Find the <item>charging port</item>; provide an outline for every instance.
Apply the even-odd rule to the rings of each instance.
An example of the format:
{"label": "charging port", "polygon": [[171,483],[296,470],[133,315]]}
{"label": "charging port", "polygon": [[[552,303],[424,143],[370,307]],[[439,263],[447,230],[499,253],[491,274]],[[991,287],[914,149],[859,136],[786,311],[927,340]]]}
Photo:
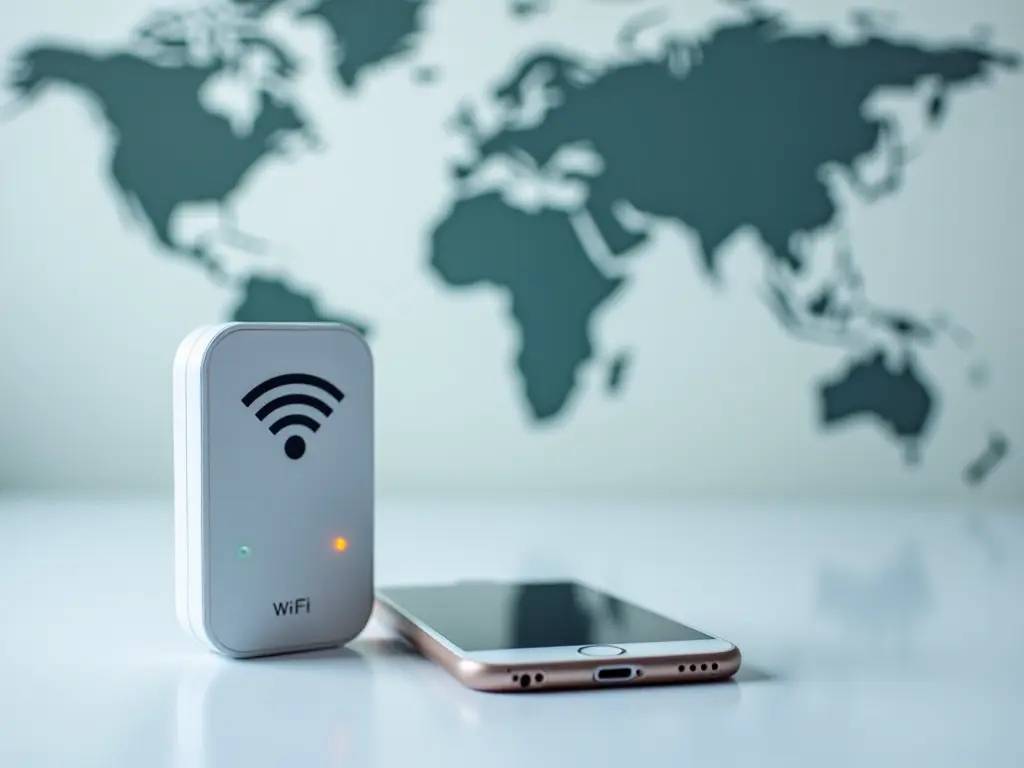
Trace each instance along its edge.
{"label": "charging port", "polygon": [[607,682],[627,680],[632,679],[635,673],[634,668],[627,666],[618,666],[614,667],[604,667],[597,670],[595,674],[595,679],[599,681]]}

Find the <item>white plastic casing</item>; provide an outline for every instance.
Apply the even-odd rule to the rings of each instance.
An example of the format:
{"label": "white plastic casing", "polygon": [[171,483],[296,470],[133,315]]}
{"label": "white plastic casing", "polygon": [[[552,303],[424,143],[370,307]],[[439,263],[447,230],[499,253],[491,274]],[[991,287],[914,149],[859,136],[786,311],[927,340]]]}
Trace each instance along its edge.
{"label": "white plastic casing", "polygon": [[357,332],[339,324],[268,324],[234,323],[196,329],[179,346],[174,365],[174,416],[176,609],[183,627],[214,650],[238,659],[343,645],[366,626],[373,604],[374,429],[372,356],[366,342]]}

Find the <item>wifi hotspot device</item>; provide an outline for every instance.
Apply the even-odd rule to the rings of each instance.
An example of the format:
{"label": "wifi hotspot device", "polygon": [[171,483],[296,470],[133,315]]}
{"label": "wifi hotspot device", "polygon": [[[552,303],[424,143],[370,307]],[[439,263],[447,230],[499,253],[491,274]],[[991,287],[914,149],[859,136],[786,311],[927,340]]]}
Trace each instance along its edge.
{"label": "wifi hotspot device", "polygon": [[234,323],[198,328],[179,345],[173,370],[175,494],[176,609],[184,628],[217,652],[239,659],[344,645],[367,625],[373,601],[374,428],[372,355],[362,335],[344,325],[329,323]]}

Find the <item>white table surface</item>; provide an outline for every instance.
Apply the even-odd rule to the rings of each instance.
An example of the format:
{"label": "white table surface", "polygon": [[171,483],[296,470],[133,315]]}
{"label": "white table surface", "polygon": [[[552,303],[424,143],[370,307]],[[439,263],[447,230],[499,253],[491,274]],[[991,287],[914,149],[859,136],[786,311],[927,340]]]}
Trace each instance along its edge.
{"label": "white table surface", "polygon": [[576,577],[730,639],[744,654],[743,669],[732,683],[546,694],[487,694],[470,691],[372,625],[348,650],[258,661],[229,661],[204,650],[178,630],[173,607],[171,503],[164,501],[34,499],[0,496],[0,766],[274,767],[361,766],[674,766],[1024,766],[1024,508],[968,512],[963,508],[805,504],[378,502],[377,575],[379,584],[475,578]]}

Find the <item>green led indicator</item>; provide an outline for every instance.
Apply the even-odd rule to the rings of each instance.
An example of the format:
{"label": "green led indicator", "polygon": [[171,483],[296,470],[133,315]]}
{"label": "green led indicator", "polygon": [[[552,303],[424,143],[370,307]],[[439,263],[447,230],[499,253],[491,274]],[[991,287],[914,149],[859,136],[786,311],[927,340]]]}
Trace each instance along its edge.
{"label": "green led indicator", "polygon": [[247,546],[241,546],[238,550],[238,558],[243,559],[247,558],[251,552],[250,548]]}

